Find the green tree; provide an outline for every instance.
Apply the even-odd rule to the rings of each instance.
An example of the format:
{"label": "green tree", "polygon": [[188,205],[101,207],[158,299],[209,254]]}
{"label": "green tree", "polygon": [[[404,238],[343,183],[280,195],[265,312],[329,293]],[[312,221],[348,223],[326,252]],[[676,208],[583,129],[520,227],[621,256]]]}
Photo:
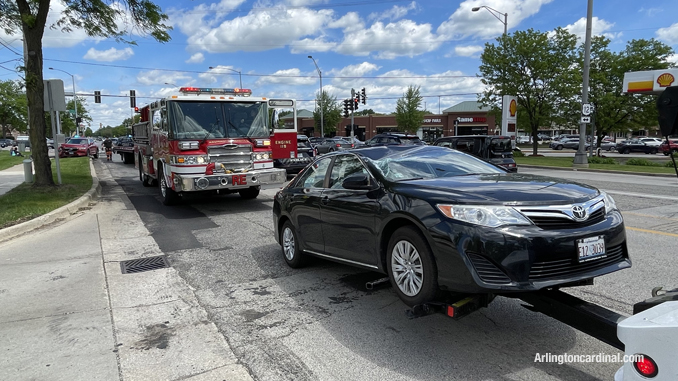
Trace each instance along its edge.
{"label": "green tree", "polygon": [[[12,35],[21,30],[25,48],[23,72],[25,76],[27,104],[30,110],[30,138],[35,171],[35,179],[34,186],[54,186],[54,184],[45,136],[47,128],[45,123],[43,101],[43,59],[42,42],[51,0],[0,0],[0,27],[8,34]],[[83,29],[89,36],[106,38],[113,37],[116,41],[134,44],[134,41],[126,40],[126,36],[148,34],[161,43],[171,40],[168,31],[172,28],[164,23],[169,19],[158,6],[149,0],[60,0],[65,7],[61,16],[52,27],[67,32],[77,29]],[[119,22],[122,18],[126,22]]]}
{"label": "green tree", "polygon": [[10,135],[10,130],[13,128],[21,132],[25,132],[27,127],[27,115],[26,98],[22,91],[23,87],[20,82],[10,80],[6,81],[0,81],[0,139]]}
{"label": "green tree", "polygon": [[93,136],[93,132],[90,127],[88,127],[85,129],[84,136],[90,137]]}
{"label": "green tree", "polygon": [[480,72],[485,89],[478,99],[485,105],[501,104],[501,96],[505,94],[516,96],[518,105],[523,114],[518,116],[527,122],[526,130],[530,131],[534,140],[533,151],[537,155],[537,135],[540,126],[563,125],[571,119],[578,109],[576,105],[577,93],[581,91],[581,72],[578,67],[576,46],[577,40],[575,35],[560,27],[551,33],[541,32],[531,29],[516,32],[512,35],[504,35],[497,38],[497,44],[486,43],[481,58]]}
{"label": "green tree", "polygon": [[[73,135],[77,131],[76,126],[75,120],[75,116],[69,112],[60,112],[60,116],[61,126],[62,133],[68,136]],[[82,121],[91,123],[92,119],[86,107],[86,99],[78,97],[77,102],[77,114],[79,118],[82,118]],[[67,110],[75,110],[73,99],[67,102]]]}
{"label": "green tree", "polygon": [[416,133],[423,121],[426,112],[419,109],[423,103],[423,99],[420,93],[420,86],[409,85],[402,98],[397,99],[395,115],[396,122],[399,130],[409,133]]}
{"label": "green tree", "polygon": [[[321,122],[320,124],[321,118],[320,107],[316,108],[313,114],[315,123],[314,126],[317,132],[323,131],[327,135],[334,132],[336,133],[337,126],[342,119],[342,108],[337,101],[336,96],[328,94],[324,89],[319,100],[323,110],[323,129],[320,128]],[[315,94],[317,98],[319,93]]]}
{"label": "green tree", "polygon": [[[611,52],[609,48],[610,40],[604,37],[598,36],[592,38],[589,95],[589,102],[595,106],[595,116],[596,132],[598,145],[602,144],[602,137],[613,132],[624,132],[657,125],[656,97],[651,95],[633,94],[622,94],[624,72],[637,71],[667,69],[673,65],[667,60],[674,52],[672,48],[654,39],[646,40],[642,39],[629,41],[622,52]],[[583,48],[580,48],[580,56],[583,63]]]}
{"label": "green tree", "polygon": [[354,115],[357,116],[364,116],[373,115],[377,115],[377,113],[371,109],[363,109],[365,110],[360,110],[355,112]]}

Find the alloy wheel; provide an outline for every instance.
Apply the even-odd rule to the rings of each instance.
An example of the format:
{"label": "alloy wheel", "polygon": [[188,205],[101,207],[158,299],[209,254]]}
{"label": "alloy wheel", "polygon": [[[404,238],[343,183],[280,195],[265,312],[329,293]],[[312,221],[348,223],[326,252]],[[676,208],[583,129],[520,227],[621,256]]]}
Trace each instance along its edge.
{"label": "alloy wheel", "polygon": [[421,290],[424,278],[423,267],[420,256],[415,246],[408,241],[403,240],[399,242],[394,246],[391,258],[392,275],[395,282],[402,293],[408,296],[416,296]]}
{"label": "alloy wheel", "polygon": [[285,257],[289,261],[293,260],[295,252],[295,241],[293,233],[290,228],[286,228],[283,232],[283,248]]}

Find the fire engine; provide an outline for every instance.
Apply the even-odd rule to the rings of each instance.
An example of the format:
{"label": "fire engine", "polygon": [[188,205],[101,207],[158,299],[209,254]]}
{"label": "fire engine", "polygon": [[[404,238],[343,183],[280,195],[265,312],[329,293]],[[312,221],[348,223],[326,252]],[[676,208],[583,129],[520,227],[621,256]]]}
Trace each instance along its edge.
{"label": "fire engine", "polygon": [[138,169],[140,181],[146,186],[159,185],[163,204],[168,205],[176,203],[184,193],[193,192],[239,193],[242,198],[251,199],[257,197],[261,189],[280,187],[286,179],[285,170],[274,168],[269,133],[269,108],[276,109],[280,103],[292,109],[296,117],[296,102],[290,99],[276,100],[259,97],[252,97],[249,89],[234,89],[182,87],[179,92],[148,104],[137,111],[141,114],[140,123],[133,125],[135,165]]}

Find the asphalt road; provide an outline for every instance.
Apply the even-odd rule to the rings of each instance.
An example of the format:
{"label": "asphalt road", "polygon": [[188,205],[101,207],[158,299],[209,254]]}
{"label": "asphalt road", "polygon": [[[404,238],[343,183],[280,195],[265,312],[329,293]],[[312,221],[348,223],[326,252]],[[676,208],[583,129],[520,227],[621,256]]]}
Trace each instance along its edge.
{"label": "asphalt road", "polygon": [[[564,364],[535,362],[535,354],[616,354],[617,350],[552,319],[523,308],[519,301],[497,298],[489,307],[457,321],[438,314],[411,320],[405,316],[406,309],[389,286],[368,292],[364,285],[366,281],[377,279],[382,275],[321,260],[314,260],[305,269],[295,270],[287,266],[272,234],[271,208],[274,191],[264,191],[256,200],[242,200],[237,194],[189,200],[176,207],[165,207],[160,204],[158,188],[143,188],[133,166],[121,164],[118,156],[114,162],[97,161],[96,166],[108,166],[117,182],[106,186],[121,186],[156,242],[182,277],[194,288],[199,300],[228,342],[238,359],[256,380],[611,380],[620,363],[578,363]],[[678,287],[674,279],[678,269],[674,254],[678,236],[678,180],[629,175],[595,174],[580,171],[520,170],[524,173],[543,174],[572,179],[597,186],[613,194],[626,219],[628,242],[634,267],[597,279],[595,285],[571,290],[573,294],[629,315],[633,303],[648,298],[654,286]]]}

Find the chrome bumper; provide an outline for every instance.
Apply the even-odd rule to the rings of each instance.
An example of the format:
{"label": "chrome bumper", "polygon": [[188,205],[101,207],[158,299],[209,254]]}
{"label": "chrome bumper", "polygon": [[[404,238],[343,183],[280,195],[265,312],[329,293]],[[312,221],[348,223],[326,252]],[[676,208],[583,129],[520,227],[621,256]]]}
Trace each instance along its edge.
{"label": "chrome bumper", "polygon": [[271,169],[255,170],[249,172],[241,173],[206,175],[184,174],[173,174],[174,187],[177,192],[184,192],[214,190],[238,190],[256,186],[262,189],[270,189],[279,188],[287,179],[286,171],[284,169],[272,168]]}

